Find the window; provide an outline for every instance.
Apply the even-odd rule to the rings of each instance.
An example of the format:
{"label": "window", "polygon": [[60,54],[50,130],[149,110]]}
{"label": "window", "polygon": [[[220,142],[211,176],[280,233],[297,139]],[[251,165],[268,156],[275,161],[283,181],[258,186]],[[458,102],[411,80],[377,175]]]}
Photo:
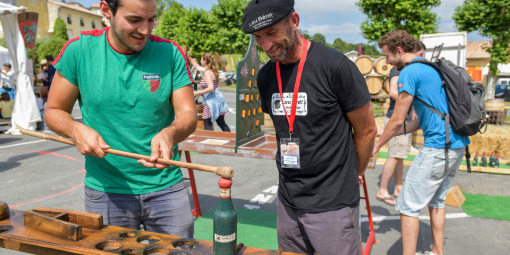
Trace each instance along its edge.
{"label": "window", "polygon": [[84,27],[84,22],[82,17],[80,17],[80,26],[83,27]]}
{"label": "window", "polygon": [[95,29],[96,27],[95,22],[96,21],[92,20],[91,25],[92,29]]}
{"label": "window", "polygon": [[72,24],[71,18],[69,14],[67,17],[67,24]]}

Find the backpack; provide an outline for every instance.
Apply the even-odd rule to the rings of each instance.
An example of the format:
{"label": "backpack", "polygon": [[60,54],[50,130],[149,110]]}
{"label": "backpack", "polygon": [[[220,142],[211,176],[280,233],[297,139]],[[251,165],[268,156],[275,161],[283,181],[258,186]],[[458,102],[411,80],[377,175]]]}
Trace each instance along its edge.
{"label": "backpack", "polygon": [[[446,158],[446,168],[448,165],[448,156],[447,151],[451,143],[449,140],[449,126],[451,125],[453,131],[465,136],[471,136],[477,133],[485,133],[487,126],[487,120],[484,101],[484,89],[473,82],[472,79],[465,69],[456,65],[450,61],[441,58],[435,62],[428,61],[423,59],[417,59],[407,64],[419,63],[426,64],[433,67],[440,75],[442,80],[442,86],[444,86],[446,95],[448,100],[449,114],[442,113],[419,98],[414,97],[425,106],[443,119],[446,125],[446,144],[445,148]],[[469,149],[466,145],[466,160],[469,173],[470,171],[469,157],[470,157]]]}

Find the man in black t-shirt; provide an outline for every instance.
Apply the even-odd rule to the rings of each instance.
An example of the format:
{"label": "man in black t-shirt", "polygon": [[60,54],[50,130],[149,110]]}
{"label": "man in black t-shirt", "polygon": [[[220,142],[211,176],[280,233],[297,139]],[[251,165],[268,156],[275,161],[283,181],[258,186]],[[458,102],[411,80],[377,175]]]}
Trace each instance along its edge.
{"label": "man in black t-shirt", "polygon": [[298,32],[299,16],[294,10],[294,0],[252,0],[246,8],[242,28],[245,33],[254,35],[258,46],[266,52],[271,60],[258,72],[257,81],[262,103],[262,110],[270,115],[275,127],[278,146],[276,164],[279,172],[278,207],[278,218],[277,223],[279,248],[289,252],[326,255],[331,254],[360,254],[359,215],[359,181],[368,163],[373,146],[376,129],[367,86],[363,77],[353,62],[336,50],[305,39]]}

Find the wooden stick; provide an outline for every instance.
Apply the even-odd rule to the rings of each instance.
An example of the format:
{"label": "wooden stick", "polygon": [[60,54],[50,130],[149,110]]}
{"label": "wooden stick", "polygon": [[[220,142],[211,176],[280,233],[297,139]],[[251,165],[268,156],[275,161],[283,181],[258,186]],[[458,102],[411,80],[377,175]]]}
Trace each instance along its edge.
{"label": "wooden stick", "polygon": [[[221,177],[230,179],[234,176],[233,167],[216,167],[185,162],[159,158],[156,161],[156,163],[175,166],[179,167],[188,168],[214,173]],[[18,127],[21,133],[27,135],[43,139],[55,141],[71,145],[76,146],[75,142],[69,139],[57,137],[44,133],[29,130]],[[150,161],[150,156],[143,155],[112,149],[106,149],[105,152],[116,155],[136,159],[143,159],[147,161]]]}

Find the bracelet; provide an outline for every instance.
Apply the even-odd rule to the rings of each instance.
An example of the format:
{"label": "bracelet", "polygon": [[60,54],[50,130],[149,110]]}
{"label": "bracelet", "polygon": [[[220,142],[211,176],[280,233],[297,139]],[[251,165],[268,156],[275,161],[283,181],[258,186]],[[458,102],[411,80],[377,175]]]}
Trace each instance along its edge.
{"label": "bracelet", "polygon": [[406,124],[405,120],[403,124],[404,126],[403,125],[404,131],[404,135],[408,134],[407,133],[406,130]]}

